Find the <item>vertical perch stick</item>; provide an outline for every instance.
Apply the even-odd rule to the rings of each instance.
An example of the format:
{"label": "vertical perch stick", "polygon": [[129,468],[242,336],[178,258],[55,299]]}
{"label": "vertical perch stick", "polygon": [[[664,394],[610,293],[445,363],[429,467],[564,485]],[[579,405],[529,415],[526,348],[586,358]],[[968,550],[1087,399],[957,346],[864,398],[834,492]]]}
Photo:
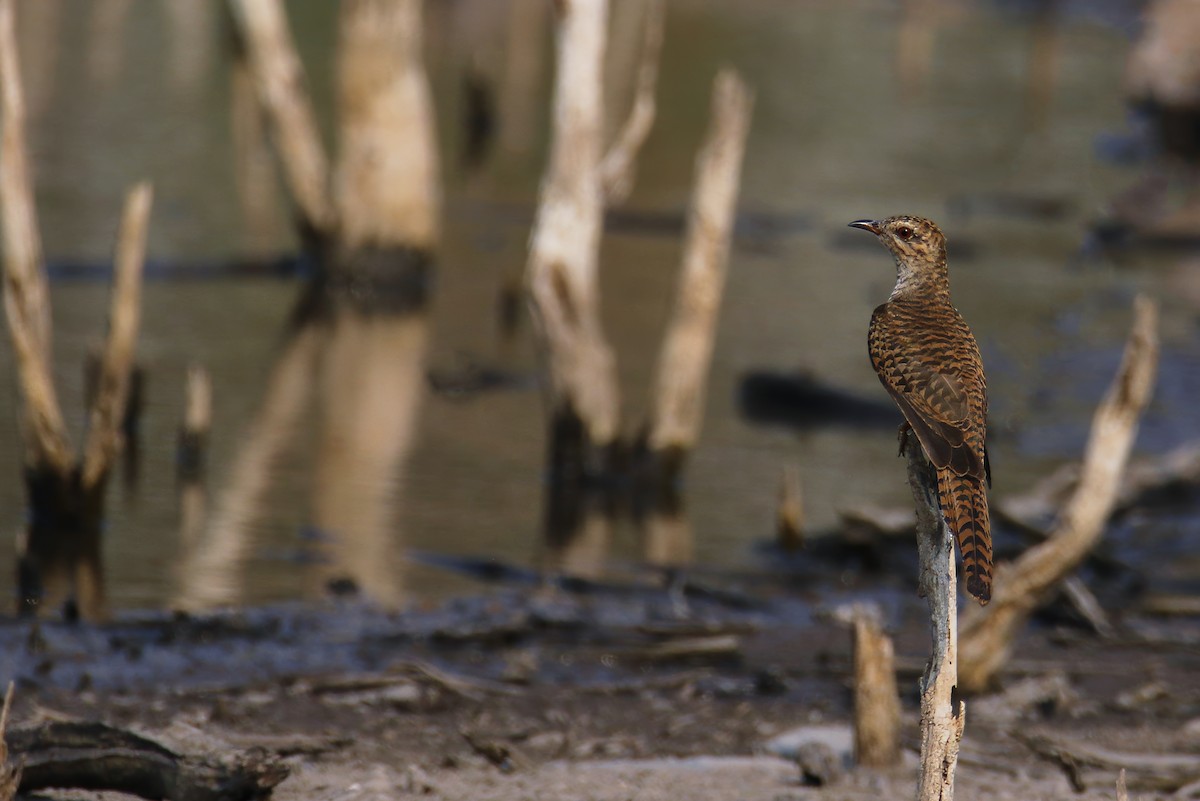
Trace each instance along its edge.
{"label": "vertical perch stick", "polygon": [[1001,566],[996,575],[992,604],[967,618],[963,632],[963,688],[969,691],[983,690],[1008,658],[1016,634],[1053,588],[1071,574],[1097,542],[1111,513],[1123,472],[1136,437],[1139,419],[1148,403],[1154,387],[1158,355],[1157,310],[1153,301],[1141,296],[1134,303],[1134,321],[1118,373],[1095,413],[1077,487],[1048,540],[1024,552],[1014,564]]}
{"label": "vertical perch stick", "polygon": [[734,71],[722,70],[713,83],[710,129],[697,161],[695,182],[675,311],[666,336],[658,368],[654,415],[649,436],[650,449],[675,463],[694,445],[702,423],[707,375],[711,359],[732,234],[742,161],[753,105],[752,93]]}
{"label": "vertical perch stick", "polygon": [[921,761],[917,797],[918,801],[949,801],[953,800],[954,774],[965,723],[965,706],[953,697],[957,682],[957,590],[955,555],[952,537],[941,516],[937,499],[936,476],[915,436],[905,438],[903,451],[906,458],[908,479],[916,507],[920,572],[919,587],[929,606],[932,643],[931,657],[921,681]]}
{"label": "vertical perch stick", "polygon": [[614,357],[601,329],[597,267],[603,200],[598,167],[601,154],[602,116],[602,67],[608,10],[608,0],[574,0],[556,4],[558,20],[552,144],[532,237],[526,281],[534,318],[549,372],[548,401],[552,432],[580,425],[589,444],[604,449],[614,441],[618,432],[619,403]]}

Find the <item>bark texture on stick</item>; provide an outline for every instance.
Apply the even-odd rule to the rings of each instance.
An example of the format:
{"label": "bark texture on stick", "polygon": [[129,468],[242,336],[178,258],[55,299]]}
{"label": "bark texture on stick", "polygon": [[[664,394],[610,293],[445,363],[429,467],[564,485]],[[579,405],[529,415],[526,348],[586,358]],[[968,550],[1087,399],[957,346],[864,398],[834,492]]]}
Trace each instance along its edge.
{"label": "bark texture on stick", "polygon": [[1121,478],[1136,436],[1139,420],[1151,396],[1155,382],[1158,357],[1157,308],[1153,301],[1140,296],[1134,303],[1134,321],[1118,373],[1095,412],[1077,486],[1048,540],[1024,552],[1014,563],[1001,566],[997,572],[992,603],[968,616],[963,630],[962,685],[966,691],[979,691],[987,687],[1007,659],[1017,633],[1037,607],[1044,603],[1050,593],[1078,567],[1098,541],[1117,498]]}
{"label": "bark texture on stick", "polygon": [[861,766],[875,768],[889,767],[899,762],[900,750],[899,746],[900,704],[895,670],[894,647],[891,638],[883,631],[877,609],[857,609],[853,619],[855,680],[854,691],[855,747],[855,762]]}
{"label": "bark texture on stick", "polygon": [[307,227],[316,232],[328,233],[334,225],[334,213],[329,192],[329,168],[304,82],[303,69],[296,53],[281,0],[230,0],[230,6],[272,136],[281,159],[287,184]]}
{"label": "bark texture on stick", "polygon": [[0,148],[0,201],[3,207],[4,263],[5,273],[4,302],[23,399],[27,467],[48,467],[64,474],[72,465],[73,457],[52,377],[51,364],[51,315],[25,137],[25,109],[16,43],[13,0],[0,0],[0,102],[2,106],[2,144]]}
{"label": "bark texture on stick", "polygon": [[657,373],[654,414],[649,437],[649,447],[656,452],[686,452],[694,445],[703,420],[705,390],[724,286],[744,150],[753,106],[752,94],[737,74],[725,69],[714,80],[710,128],[698,159],[682,268],[675,311],[665,339]]}
{"label": "bark texture on stick", "polygon": [[114,265],[114,281],[109,319],[109,328],[102,355],[96,397],[89,414],[88,434],[83,459],[83,482],[85,489],[96,486],[104,479],[122,445],[122,426],[133,373],[137,336],[140,322],[141,290],[148,222],[152,200],[152,191],[148,183],[143,182],[131,189],[126,197],[117,243]]}
{"label": "bark texture on stick", "polygon": [[929,604],[932,645],[931,658],[921,680],[921,761],[917,797],[918,801],[951,801],[954,793],[954,775],[965,722],[965,705],[954,698],[957,676],[957,588],[955,554],[952,536],[945,524],[939,510],[936,475],[915,436],[907,436],[904,445],[908,478],[916,508],[921,593]]}
{"label": "bark texture on stick", "polygon": [[548,168],[542,184],[526,277],[533,319],[536,323],[549,374],[548,390],[552,431],[563,421],[577,420],[591,445],[606,447],[617,437],[619,404],[614,357],[600,325],[597,267],[603,200],[599,174],[602,128],[602,71],[608,8],[608,0],[574,0],[556,5],[558,19],[552,140]]}
{"label": "bark texture on stick", "polygon": [[631,192],[635,181],[637,156],[652,128],[656,115],[655,93],[657,84],[665,18],[665,0],[649,0],[644,19],[644,38],[636,82],[635,96],[629,115],[600,164],[600,176],[606,202],[611,205],[623,202]]}
{"label": "bark texture on stick", "polygon": [[346,0],[341,5],[338,49],[340,157],[334,183],[341,237],[349,248],[365,245],[429,247],[437,240],[439,198],[438,161],[430,93],[422,59],[422,0]]}

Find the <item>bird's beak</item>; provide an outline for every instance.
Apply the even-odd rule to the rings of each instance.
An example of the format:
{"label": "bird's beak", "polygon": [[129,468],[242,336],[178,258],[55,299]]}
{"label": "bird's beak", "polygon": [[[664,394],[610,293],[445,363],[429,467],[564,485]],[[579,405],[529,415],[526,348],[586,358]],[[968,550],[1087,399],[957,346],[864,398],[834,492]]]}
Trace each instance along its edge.
{"label": "bird's beak", "polygon": [[867,231],[878,236],[882,231],[879,225],[878,221],[868,220],[858,220],[849,223],[849,227],[856,228]]}

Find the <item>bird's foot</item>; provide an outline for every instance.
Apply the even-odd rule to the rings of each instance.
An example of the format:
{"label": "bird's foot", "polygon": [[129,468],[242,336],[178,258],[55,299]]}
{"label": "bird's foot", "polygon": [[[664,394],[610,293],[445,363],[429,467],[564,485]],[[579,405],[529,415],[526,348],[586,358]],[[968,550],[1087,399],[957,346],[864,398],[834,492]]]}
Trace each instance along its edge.
{"label": "bird's foot", "polygon": [[899,446],[898,455],[903,456],[907,445],[908,438],[912,431],[911,425],[906,421],[899,426],[898,433],[898,438]]}

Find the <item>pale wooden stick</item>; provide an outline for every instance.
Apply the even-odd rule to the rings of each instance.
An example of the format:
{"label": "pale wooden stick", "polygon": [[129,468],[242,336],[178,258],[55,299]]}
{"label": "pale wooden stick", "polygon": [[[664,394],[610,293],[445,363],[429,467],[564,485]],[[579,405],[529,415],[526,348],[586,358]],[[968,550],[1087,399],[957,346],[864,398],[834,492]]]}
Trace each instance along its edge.
{"label": "pale wooden stick", "polygon": [[188,367],[186,378],[184,415],[180,426],[178,438],[177,467],[179,480],[186,483],[199,483],[202,478],[206,447],[211,426],[212,412],[212,386],[210,374],[202,365],[193,364]]}
{"label": "pale wooden stick", "polygon": [[438,237],[439,207],[438,155],[429,87],[422,60],[422,0],[346,0],[341,4],[338,51],[339,87],[338,97],[340,158],[333,183],[342,240],[347,247],[400,245],[428,250]]}
{"label": "pale wooden stick", "polygon": [[665,12],[665,0],[649,0],[644,19],[644,39],[638,71],[635,98],[628,117],[600,164],[600,179],[607,204],[614,205],[623,202],[632,190],[636,174],[637,156],[652,128],[656,115],[655,95],[658,77],[660,55],[662,47]]}
{"label": "pale wooden stick", "polygon": [[1116,782],[1116,795],[1117,801],[1128,801],[1128,795],[1126,779],[1126,771],[1123,767],[1118,774]]}
{"label": "pale wooden stick", "polygon": [[714,81],[709,132],[697,160],[695,184],[676,305],[659,360],[649,444],[656,452],[688,451],[694,444],[702,424],[706,386],[731,241],[742,162],[753,104],[752,93],[734,71],[722,70]]}
{"label": "pale wooden stick", "polygon": [[854,686],[855,760],[858,765],[873,768],[889,767],[897,763],[900,756],[900,704],[895,671],[894,647],[891,638],[882,630],[878,608],[858,608],[853,617],[855,682]]}
{"label": "pale wooden stick", "polygon": [[24,404],[24,419],[27,463],[49,467],[64,476],[71,468],[73,456],[51,374],[51,325],[50,308],[25,138],[25,111],[16,44],[13,0],[0,0],[0,102],[2,106],[2,141],[0,149],[0,202],[3,206],[4,259],[5,277],[4,302]]}
{"label": "pale wooden stick", "polygon": [[542,185],[525,278],[532,312],[551,379],[547,383],[550,416],[578,416],[592,443],[605,447],[617,437],[619,404],[614,357],[600,323],[597,267],[602,211],[602,195],[598,170],[602,119],[601,62],[604,54],[608,0],[574,0],[556,5],[558,16],[557,63],[553,107],[553,129],[549,165]]}
{"label": "pale wooden stick", "polygon": [[1121,364],[1114,381],[1095,412],[1077,486],[1048,540],[1025,551],[1012,565],[1000,565],[996,573],[991,604],[970,613],[964,624],[961,670],[963,688],[971,692],[984,689],[1006,661],[1019,629],[1053,589],[1072,573],[1098,541],[1115,502],[1123,472],[1136,436],[1138,423],[1154,388],[1158,354],[1157,309],[1153,301],[1141,296],[1134,303],[1134,321]]}
{"label": "pale wooden stick", "polygon": [[329,168],[304,83],[303,69],[295,51],[285,12],[280,0],[230,0],[230,6],[248,57],[249,64],[272,135],[283,164],[285,177],[293,198],[306,224],[317,232],[328,233],[335,224],[333,206],[329,199]]}
{"label": "pale wooden stick", "polygon": [[89,414],[88,434],[83,459],[82,479],[85,489],[97,486],[107,473],[121,446],[121,424],[128,395],[140,320],[141,290],[148,222],[152,200],[152,188],[144,181],[132,188],[127,194],[118,237],[114,267],[114,278],[108,330],[101,362],[97,393]]}
{"label": "pale wooden stick", "polygon": [[929,606],[932,643],[931,658],[921,680],[921,761],[917,797],[918,801],[953,801],[954,775],[965,722],[965,705],[954,699],[957,676],[957,590],[955,555],[952,537],[942,518],[937,498],[936,477],[916,437],[910,435],[905,439],[903,451],[907,461],[907,475],[917,512],[917,537],[920,569],[919,586]]}
{"label": "pale wooden stick", "polygon": [[786,550],[796,550],[804,544],[804,507],[799,472],[793,465],[786,465],[782,471],[779,500],[776,517],[777,544]]}

